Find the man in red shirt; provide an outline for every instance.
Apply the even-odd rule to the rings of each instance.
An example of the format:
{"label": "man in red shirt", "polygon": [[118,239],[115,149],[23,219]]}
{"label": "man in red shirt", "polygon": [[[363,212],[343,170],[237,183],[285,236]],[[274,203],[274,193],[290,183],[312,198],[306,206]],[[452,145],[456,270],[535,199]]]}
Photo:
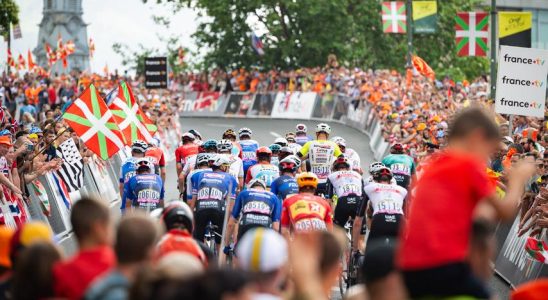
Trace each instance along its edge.
{"label": "man in red shirt", "polygon": [[332,231],[333,228],[332,213],[331,207],[325,199],[314,195],[318,184],[318,177],[313,173],[309,172],[305,172],[298,175],[296,180],[299,187],[299,194],[286,198],[283,203],[281,220],[282,234],[288,238],[290,234],[290,228],[292,232],[297,232],[320,231],[325,230]]}
{"label": "man in red shirt", "polygon": [[449,143],[446,151],[440,152],[423,172],[415,186],[407,223],[401,236],[398,263],[403,275],[411,298],[420,298],[427,297],[438,298],[456,296],[469,296],[482,299],[489,299],[489,294],[481,282],[474,277],[466,261],[468,253],[474,210],[481,203],[491,205],[503,219],[510,219],[514,217],[526,182],[534,173],[534,164],[517,164],[508,174],[508,188],[504,199],[499,198],[486,173],[486,161],[497,147],[500,140],[498,127],[487,114],[478,108],[470,108],[463,111],[455,117],[448,137]]}
{"label": "man in red shirt", "polygon": [[53,275],[54,289],[55,297],[74,300],[81,299],[86,290],[95,279],[111,270],[115,266],[116,262],[115,256],[111,246],[113,241],[114,231],[110,214],[109,208],[104,204],[98,200],[84,197],[73,205],[71,213],[71,222],[74,234],[78,242],[79,250],[72,258],[66,261],[57,263],[53,268]]}
{"label": "man in red shirt", "polygon": [[199,146],[194,143],[195,137],[191,132],[185,132],[182,136],[182,145],[175,150],[177,174],[181,173],[186,162],[188,157],[192,155],[198,154],[199,150]]}

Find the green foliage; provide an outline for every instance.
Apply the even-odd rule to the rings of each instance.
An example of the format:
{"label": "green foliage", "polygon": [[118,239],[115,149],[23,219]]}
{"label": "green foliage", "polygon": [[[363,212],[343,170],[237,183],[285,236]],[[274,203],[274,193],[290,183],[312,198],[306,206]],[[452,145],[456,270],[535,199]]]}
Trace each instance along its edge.
{"label": "green foliage", "polygon": [[17,4],[16,4],[14,0],[0,0],[0,35],[7,36],[10,28],[10,24],[19,24],[19,18],[18,14],[19,12],[19,8]]}
{"label": "green foliage", "polygon": [[144,60],[146,57],[158,55],[158,50],[153,48],[146,48],[140,43],[137,50],[131,50],[126,44],[115,43],[112,47],[114,52],[122,57],[122,65],[127,68],[135,71],[137,75],[144,75]]}
{"label": "green foliage", "polygon": [[[208,17],[202,20],[193,36],[199,49],[207,49],[200,66],[234,68],[258,65],[264,68],[294,68],[326,65],[328,54],[336,54],[340,65],[363,67],[396,69],[402,71],[405,65],[407,49],[407,36],[399,34],[383,34],[380,14],[382,1],[376,0],[249,0],[242,1],[224,0],[156,0],[155,2],[164,5],[171,5],[175,12],[184,7],[194,8]],[[461,58],[456,56],[455,43],[454,19],[458,11],[470,11],[482,2],[481,0],[452,0],[450,1],[438,1],[438,31],[434,34],[422,35],[414,34],[414,53],[423,58],[438,74],[452,74],[459,77],[472,78],[487,71],[488,61],[483,58]],[[262,57],[255,54],[250,41],[254,25],[249,22],[251,18],[255,19],[261,28],[266,28],[268,32],[262,37],[265,53]]]}

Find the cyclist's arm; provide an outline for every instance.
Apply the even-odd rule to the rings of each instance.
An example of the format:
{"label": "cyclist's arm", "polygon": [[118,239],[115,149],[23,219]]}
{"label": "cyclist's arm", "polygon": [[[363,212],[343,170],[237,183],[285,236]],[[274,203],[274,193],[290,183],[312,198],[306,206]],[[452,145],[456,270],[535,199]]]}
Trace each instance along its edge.
{"label": "cyclist's arm", "polygon": [[160,193],[160,207],[164,208],[164,202],[165,192],[164,185],[162,181],[158,176],[158,182],[160,185],[161,190]]}
{"label": "cyclist's arm", "polygon": [[333,214],[331,207],[328,204],[326,214],[324,218],[324,221],[326,225],[328,231],[332,232],[333,230],[333,218],[332,214]]}
{"label": "cyclist's arm", "polygon": [[285,238],[289,240],[290,234],[289,230],[290,224],[290,219],[288,211],[288,209],[285,204],[288,202],[284,202],[284,204],[282,204],[281,216],[281,220],[280,223],[282,228],[281,230],[282,234]]}
{"label": "cyclist's arm", "polygon": [[232,216],[230,216],[227,226],[225,235],[225,246],[229,246],[231,241],[231,237],[233,236],[234,229],[237,222],[237,220]]}
{"label": "cyclist's arm", "polygon": [[305,146],[304,144],[299,152],[297,152],[297,156],[303,160],[307,157],[310,147],[311,141],[305,143]]}
{"label": "cyclist's arm", "polygon": [[250,166],[247,171],[247,173],[245,178],[245,182],[246,184],[250,182],[252,178],[252,175],[251,170],[253,166]]}
{"label": "cyclist's arm", "polygon": [[272,225],[272,229],[276,231],[277,232],[281,231],[280,230],[280,222],[273,222]]}
{"label": "cyclist's arm", "polygon": [[338,145],[334,143],[333,143],[335,147],[334,150],[334,156],[337,157],[338,157],[343,154]]}
{"label": "cyclist's arm", "polygon": [[131,180],[130,180],[124,184],[124,189],[121,202],[121,209],[122,213],[124,213],[126,208],[129,207],[131,207],[131,202],[133,199],[131,190]]}
{"label": "cyclist's arm", "polygon": [[180,174],[182,170],[183,166],[182,162],[181,151],[178,150],[180,149],[176,149],[175,151],[175,155],[176,165],[177,174]]}
{"label": "cyclist's arm", "polygon": [[336,200],[332,198],[335,196],[334,189],[334,187],[329,177],[328,177],[326,182],[327,186],[327,194],[328,198],[333,200],[334,201]]}

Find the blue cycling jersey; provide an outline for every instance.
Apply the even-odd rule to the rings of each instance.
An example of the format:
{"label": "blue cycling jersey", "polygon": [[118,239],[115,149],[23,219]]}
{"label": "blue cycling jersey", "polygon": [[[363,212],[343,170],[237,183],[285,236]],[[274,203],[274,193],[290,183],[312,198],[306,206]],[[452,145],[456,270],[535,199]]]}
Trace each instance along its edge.
{"label": "blue cycling jersey", "polygon": [[248,168],[256,164],[257,163],[257,159],[256,152],[259,147],[259,145],[257,141],[253,140],[240,140],[239,143],[241,147],[242,151],[242,159],[244,171],[244,174],[246,174]]}
{"label": "blue cycling jersey", "polygon": [[121,168],[121,172],[119,180],[119,182],[125,184],[130,178],[134,176],[136,171],[135,164],[136,160],[132,157],[129,157],[124,163]]}
{"label": "blue cycling jersey", "polygon": [[187,198],[187,199],[191,199],[192,198],[192,194],[193,188],[192,188],[197,180],[198,180],[199,174],[206,171],[211,171],[210,167],[206,169],[195,169],[191,171],[187,178],[186,192]]}
{"label": "blue cycling jersey", "polygon": [[295,178],[287,175],[283,175],[274,180],[271,186],[271,192],[275,194],[281,201],[285,200],[288,196],[299,193],[298,185]]}
{"label": "blue cycling jersey", "polygon": [[192,192],[193,196],[196,196],[196,203],[195,207],[196,211],[203,209],[224,209],[224,203],[227,196],[229,194],[231,198],[235,198],[238,183],[234,177],[228,173],[223,172],[205,171],[204,172],[198,173],[197,178],[192,187]]}
{"label": "blue cycling jersey", "polygon": [[279,222],[281,217],[281,209],[282,207],[281,202],[273,193],[263,190],[255,189],[251,188],[241,192],[237,198],[231,214],[234,219],[240,220],[240,225],[244,226],[251,225],[257,225],[266,227],[270,227],[273,222]]}
{"label": "blue cycling jersey", "polygon": [[124,186],[124,191],[122,199],[122,211],[125,209],[126,201],[131,201],[132,207],[145,209],[150,211],[160,207],[160,202],[164,197],[164,190],[163,183],[160,176],[155,174],[137,174],[129,179],[129,180]]}

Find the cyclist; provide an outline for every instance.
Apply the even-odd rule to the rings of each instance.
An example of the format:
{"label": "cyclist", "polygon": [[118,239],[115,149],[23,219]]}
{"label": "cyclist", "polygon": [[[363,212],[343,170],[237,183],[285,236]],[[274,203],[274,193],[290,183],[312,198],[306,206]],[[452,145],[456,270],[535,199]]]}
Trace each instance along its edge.
{"label": "cyclist", "polygon": [[188,157],[191,155],[196,155],[199,151],[199,146],[195,142],[195,137],[191,132],[187,132],[182,135],[181,139],[183,144],[175,150],[176,166],[177,174],[181,173],[186,162]]}
{"label": "cyclist", "polygon": [[236,138],[236,134],[234,130],[232,129],[226,129],[222,136],[222,140],[229,140],[233,143],[233,147],[231,149],[231,154],[240,158],[242,158],[242,152],[239,144],[237,143]]}
{"label": "cyclist", "polygon": [[312,140],[312,138],[311,137],[307,135],[307,126],[304,124],[297,124],[296,127],[295,136],[295,140],[298,145],[303,146],[308,142]]}
{"label": "cyclist", "polygon": [[242,150],[242,154],[243,168],[244,174],[247,173],[248,168],[253,165],[257,163],[256,151],[259,147],[258,141],[251,139],[252,133],[251,129],[243,127],[238,131],[240,140],[239,144]]}
{"label": "cyclist", "polygon": [[130,178],[135,175],[136,168],[135,163],[137,159],[145,157],[145,155],[148,145],[145,141],[137,140],[131,145],[131,151],[132,157],[128,158],[122,165],[121,170],[121,174],[119,180],[119,188],[120,196],[123,197],[124,186]]}
{"label": "cyclist", "polygon": [[308,157],[311,172],[317,175],[319,181],[317,189],[317,194],[326,194],[327,192],[326,184],[327,178],[331,171],[332,163],[336,157],[340,156],[342,153],[337,145],[333,142],[328,140],[331,129],[329,125],[324,123],[319,123],[316,128],[316,140],[308,142],[303,146],[301,150],[297,155],[302,159]]}
{"label": "cyclist", "polygon": [[278,144],[272,144],[268,147],[271,151],[272,152],[271,159],[270,163],[274,165],[278,165],[279,161],[279,155],[282,147]]}
{"label": "cyclist", "polygon": [[357,213],[361,217],[367,213],[368,220],[371,220],[370,233],[369,232],[368,242],[378,238],[397,237],[403,221],[404,213],[406,210],[406,203],[405,199],[407,195],[407,190],[399,185],[394,185],[390,184],[392,173],[390,169],[386,166],[380,168],[373,176],[375,181],[365,187],[366,198],[370,201],[362,201]]}
{"label": "cyclist", "polygon": [[124,186],[124,190],[121,209],[124,214],[126,207],[140,208],[149,211],[149,212],[155,209],[163,207],[164,191],[163,183],[159,175],[151,173],[151,166],[152,164],[148,158],[141,158],[136,161],[136,175],[130,178]]}
{"label": "cyclist", "polygon": [[390,153],[391,153],[382,160],[382,163],[391,170],[396,181],[398,185],[406,189],[408,188],[412,177],[415,174],[416,168],[413,158],[408,155],[404,154],[404,149],[402,143],[396,143],[391,146]]}
{"label": "cyclist", "polygon": [[274,144],[277,144],[281,146],[279,147],[284,147],[288,146],[288,142],[285,138],[281,137],[275,139]]}
{"label": "cyclist", "polygon": [[288,147],[293,150],[293,153],[296,153],[300,151],[302,147],[300,144],[296,143],[296,137],[294,133],[292,132],[288,132],[290,133],[286,133],[286,139],[288,143]]}
{"label": "cyclist", "polygon": [[351,169],[359,173],[359,174],[363,174],[363,171],[361,167],[361,160],[358,153],[353,149],[351,148],[347,148],[346,145],[346,141],[344,138],[340,137],[336,137],[332,139],[339,147],[341,151],[348,159],[350,166]]}
{"label": "cyclist", "polygon": [[291,232],[300,232],[322,230],[327,230],[331,231],[333,226],[331,214],[332,214],[331,208],[325,199],[314,195],[318,184],[318,177],[313,173],[309,172],[305,172],[297,175],[297,183],[299,187],[299,194],[287,198],[283,203],[281,220],[282,232],[285,237],[289,238]]}
{"label": "cyclist", "polygon": [[254,179],[248,184],[248,188],[240,193],[236,200],[230,216],[225,237],[225,243],[226,247],[222,250],[227,254],[231,251],[230,242],[235,225],[238,223],[238,230],[237,241],[249,230],[256,227],[264,227],[273,229],[279,232],[279,226],[281,211],[281,202],[274,194],[266,190],[266,183],[260,179]]}
{"label": "cyclist", "polygon": [[178,201],[173,201],[164,209],[161,218],[166,228],[166,232],[161,238],[157,245],[156,252],[156,260],[167,254],[175,252],[181,252],[189,254],[199,259],[206,268],[209,261],[205,245],[197,241],[192,237],[194,218],[192,211],[186,203]]}
{"label": "cyclist", "polygon": [[[179,175],[179,191],[182,193],[185,187],[184,186],[188,178],[189,173],[195,169],[197,156],[192,155],[187,158],[187,161],[183,168],[182,172]],[[217,153],[217,141],[210,139],[200,145],[199,150],[204,153],[215,154]],[[189,194],[192,191],[188,191]],[[190,198],[187,198],[187,202],[188,200]]]}
{"label": "cyclist", "polygon": [[281,161],[290,155],[294,155],[295,154],[290,148],[286,146],[287,147],[281,147],[280,151],[278,155],[279,162],[280,161]]}
{"label": "cyclist", "polygon": [[149,144],[149,147],[146,152],[144,156],[148,157],[153,164],[155,168],[154,173],[161,176],[162,182],[165,182],[166,174],[166,170],[165,168],[166,164],[163,150],[159,147],[160,143],[159,138],[152,138]]}
{"label": "cyclist", "polygon": [[257,152],[258,163],[248,169],[246,176],[246,183],[249,183],[253,179],[261,179],[267,185],[267,189],[270,189],[272,183],[279,175],[279,171],[278,167],[270,163],[272,154],[271,150],[268,148],[263,146],[258,149]]}
{"label": "cyclist", "polygon": [[296,164],[294,160],[290,157],[286,157],[280,161],[279,166],[281,176],[274,180],[271,186],[271,192],[275,194],[282,202],[288,197],[292,195],[297,194],[299,190],[297,182],[295,176],[300,165]]}
{"label": "cyclist", "polygon": [[243,170],[243,161],[237,156],[230,153],[232,149],[234,144],[229,140],[220,140],[217,144],[217,153],[224,155],[228,158],[230,165],[229,172],[238,182],[238,188],[240,191],[243,186],[244,175]]}
{"label": "cyclist", "polygon": [[[370,183],[374,182],[374,179],[373,174],[374,174],[380,170],[382,168],[386,166],[381,162],[374,162],[370,164],[369,168],[369,172],[370,176],[365,180],[364,185],[368,185]],[[391,180],[391,184],[396,185],[397,185],[397,183],[393,176]]]}
{"label": "cyclist", "polygon": [[202,141],[202,136],[198,131],[194,129],[190,129],[188,132],[192,134],[193,134],[196,139],[196,140],[201,141]]}
{"label": "cyclist", "polygon": [[211,155],[207,153],[198,153],[196,161],[196,168],[190,172],[186,178],[186,182],[180,184],[186,184],[184,188],[186,193],[186,198],[187,200],[192,198],[192,187],[194,183],[192,179],[196,180],[201,172],[207,171],[211,171],[209,164],[209,162]]}
{"label": "cyclist", "polygon": [[[195,224],[193,235],[198,241],[204,241],[206,226],[211,222],[217,229],[222,236],[222,233],[227,197],[234,201],[236,195],[236,191],[238,183],[234,177],[228,173],[230,162],[226,155],[216,155],[211,165],[212,170],[199,173],[198,178],[193,182],[192,193],[192,199],[189,205],[194,210]],[[221,240],[220,235],[215,235],[215,240],[217,248],[217,254],[220,246]]]}

